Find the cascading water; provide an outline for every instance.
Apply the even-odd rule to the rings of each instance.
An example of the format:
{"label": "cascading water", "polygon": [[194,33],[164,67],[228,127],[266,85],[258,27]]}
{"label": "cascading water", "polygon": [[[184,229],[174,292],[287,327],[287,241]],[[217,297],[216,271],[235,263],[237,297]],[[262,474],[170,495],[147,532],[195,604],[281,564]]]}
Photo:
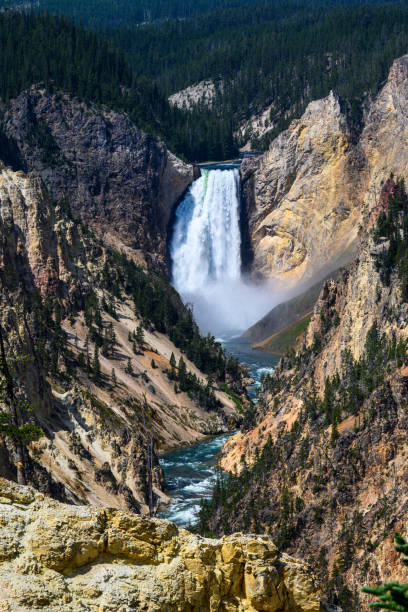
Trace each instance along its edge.
{"label": "cascading water", "polygon": [[239,174],[237,169],[231,170],[203,170],[203,174],[193,185],[182,203],[177,210],[171,252],[173,263],[172,273],[175,286],[182,294],[199,292],[211,283],[227,280],[239,280],[241,273],[239,211],[240,207],[239,196]]}
{"label": "cascading water", "polygon": [[241,277],[240,195],[240,178],[238,168],[224,170],[218,169],[202,171],[202,176],[193,183],[183,201],[177,209],[172,240],[170,248],[173,284],[185,300],[193,305],[195,317],[203,330],[218,334],[232,330],[243,331],[264,314],[271,306],[271,292],[265,288],[246,283]]}

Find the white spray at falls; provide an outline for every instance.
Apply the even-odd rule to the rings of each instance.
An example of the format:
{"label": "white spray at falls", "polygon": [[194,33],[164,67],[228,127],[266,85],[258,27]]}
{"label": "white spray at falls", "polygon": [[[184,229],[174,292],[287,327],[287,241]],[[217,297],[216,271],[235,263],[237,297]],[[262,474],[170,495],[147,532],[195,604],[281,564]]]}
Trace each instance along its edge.
{"label": "white spray at falls", "polygon": [[170,250],[172,262],[172,282],[185,301],[193,304],[195,316],[201,328],[212,333],[218,333],[228,330],[244,330],[257,320],[273,306],[273,297],[269,289],[244,282],[241,276],[240,194],[240,177],[237,169],[223,170],[202,170],[202,176],[194,182],[177,210]]}

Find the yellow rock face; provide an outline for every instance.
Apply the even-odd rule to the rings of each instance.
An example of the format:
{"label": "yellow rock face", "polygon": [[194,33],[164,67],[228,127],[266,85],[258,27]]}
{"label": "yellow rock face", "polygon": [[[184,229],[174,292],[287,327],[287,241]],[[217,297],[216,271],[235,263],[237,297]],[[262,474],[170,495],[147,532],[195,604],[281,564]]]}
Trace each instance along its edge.
{"label": "yellow rock face", "polygon": [[349,153],[351,145],[346,122],[336,95],[331,93],[327,98],[311,103],[300,120],[296,121],[272,143],[270,149],[262,158],[254,182],[256,208],[252,215],[251,224],[255,272],[264,276],[289,283],[309,279],[336,261],[341,261],[345,253],[353,250],[356,241],[361,207],[356,195],[360,179],[355,164],[350,164]]}
{"label": "yellow rock face", "polygon": [[109,509],[63,505],[47,498],[31,489],[0,479],[0,610],[17,611],[40,609],[49,611],[94,612],[139,610],[149,612],[214,612],[218,611],[315,612],[322,610],[319,591],[311,572],[305,565],[279,552],[268,537],[238,534],[215,540],[202,538],[165,521],[145,518]]}
{"label": "yellow rock face", "polygon": [[250,214],[250,227],[252,247],[254,252],[254,273],[288,285],[309,281],[330,271],[351,260],[359,243],[359,236],[365,235],[368,217],[376,206],[381,184],[391,174],[407,177],[408,171],[407,121],[408,113],[408,56],[403,56],[394,62],[385,85],[371,105],[361,136],[352,137],[346,116],[335,93],[330,93],[328,97],[311,103],[301,118],[293,122],[288,129],[272,142],[269,149],[262,157],[253,182],[254,207]]}

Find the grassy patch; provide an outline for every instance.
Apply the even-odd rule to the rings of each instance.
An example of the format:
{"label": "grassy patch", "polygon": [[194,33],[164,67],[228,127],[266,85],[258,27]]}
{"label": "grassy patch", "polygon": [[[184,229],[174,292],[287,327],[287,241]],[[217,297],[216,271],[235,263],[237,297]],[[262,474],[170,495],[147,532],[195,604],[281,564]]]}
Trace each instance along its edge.
{"label": "grassy patch", "polygon": [[312,316],[309,312],[308,314],[283,330],[273,335],[261,343],[254,345],[257,348],[269,352],[277,354],[284,354],[289,349],[295,347],[298,340],[304,333],[308,326]]}
{"label": "grassy patch", "polygon": [[237,395],[225,384],[220,385],[220,389],[232,399],[236,406],[238,410],[243,415],[245,411],[241,400],[238,395]]}

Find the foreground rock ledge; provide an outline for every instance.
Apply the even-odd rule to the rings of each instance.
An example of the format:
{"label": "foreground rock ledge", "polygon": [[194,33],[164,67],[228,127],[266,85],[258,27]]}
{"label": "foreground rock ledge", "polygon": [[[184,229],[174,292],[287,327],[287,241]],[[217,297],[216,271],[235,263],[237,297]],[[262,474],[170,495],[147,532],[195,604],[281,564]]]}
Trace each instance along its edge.
{"label": "foreground rock ledge", "polygon": [[307,566],[278,551],[268,537],[237,534],[217,540],[201,538],[166,521],[150,519],[105,508],[69,506],[50,499],[32,489],[0,479],[0,611],[50,610],[106,612],[149,611],[159,612],[225,611],[312,612],[321,610],[319,590]]}

